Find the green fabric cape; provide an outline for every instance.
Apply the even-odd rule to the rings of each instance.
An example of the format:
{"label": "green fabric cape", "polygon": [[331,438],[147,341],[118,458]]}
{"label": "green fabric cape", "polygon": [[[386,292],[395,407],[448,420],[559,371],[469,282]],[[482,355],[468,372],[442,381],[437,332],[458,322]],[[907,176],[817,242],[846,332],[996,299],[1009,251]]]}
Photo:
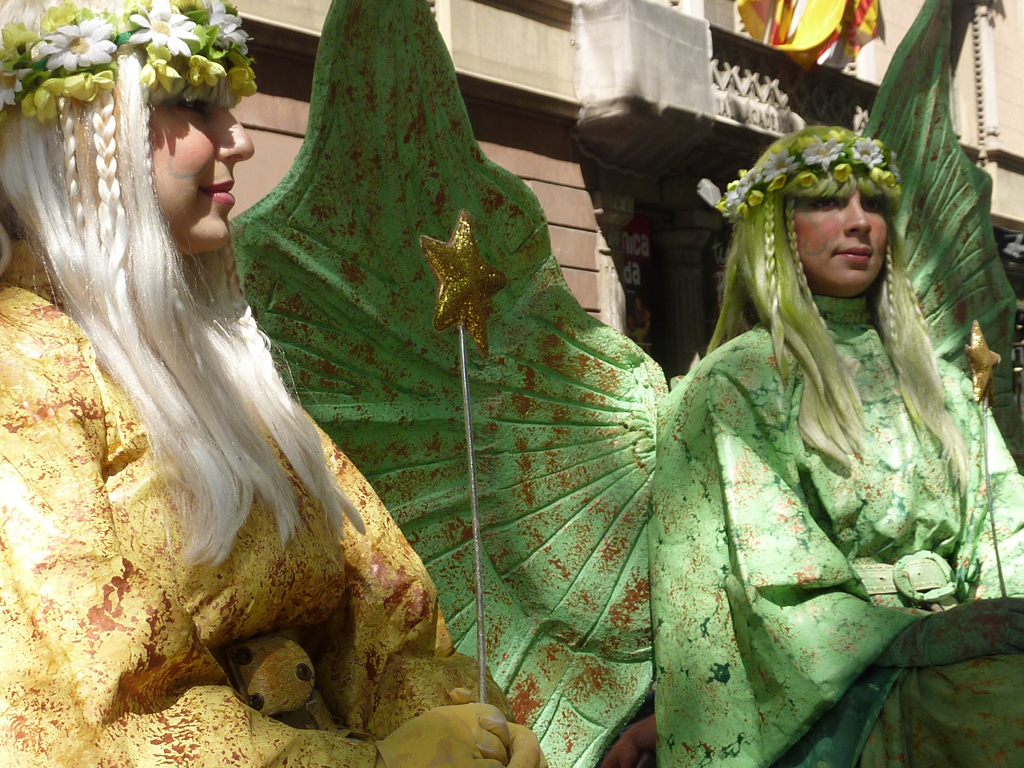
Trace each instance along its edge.
{"label": "green fabric cape", "polygon": [[[770,765],[836,703],[902,629],[915,619],[908,613],[872,603],[850,565],[856,557],[889,563],[917,550],[931,550],[947,557],[956,570],[960,597],[999,596],[982,484],[981,413],[972,400],[969,380],[952,366],[939,361],[948,407],[969,445],[971,464],[967,495],[957,494],[936,442],[913,428],[896,384],[896,376],[860,299],[819,301],[837,347],[851,362],[864,408],[864,447],[848,468],[805,447],[797,423],[804,380],[798,372],[783,383],[775,363],[769,334],[760,326],[711,353],[671,394],[659,430],[658,462],[654,482],[654,516],[650,529],[652,596],[660,742],[658,758],[660,767],[714,764],[723,768]],[[1024,574],[1024,484],[994,425],[990,425],[990,458],[1002,557],[1009,587],[1019,594]],[[895,677],[880,682],[860,709],[876,712]]]}

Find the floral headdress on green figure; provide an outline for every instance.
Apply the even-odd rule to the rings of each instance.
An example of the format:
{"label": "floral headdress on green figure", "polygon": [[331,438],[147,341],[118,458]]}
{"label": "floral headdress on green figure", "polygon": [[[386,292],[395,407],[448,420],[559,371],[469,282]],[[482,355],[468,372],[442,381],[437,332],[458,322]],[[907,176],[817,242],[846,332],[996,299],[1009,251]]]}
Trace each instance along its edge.
{"label": "floral headdress on green figure", "polygon": [[746,215],[763,202],[767,194],[795,184],[810,189],[829,175],[842,185],[853,176],[864,176],[879,185],[901,192],[899,171],[896,162],[896,153],[875,139],[861,137],[843,129],[831,128],[823,135],[817,133],[803,134],[792,144],[770,151],[749,171],[740,171],[740,178],[732,182],[716,207],[733,222]]}
{"label": "floral headdress on green figure", "polygon": [[21,24],[8,23],[2,31],[2,49],[0,53],[0,124],[17,105],[25,115],[44,121],[57,117],[58,98],[67,97],[86,103],[93,102],[101,91],[113,89],[117,75],[116,53],[129,47],[146,51],[146,61],[140,78],[151,90],[172,97],[189,85],[214,87],[225,78],[236,100],[255,92],[256,85],[247,46],[248,37],[234,8],[216,0],[206,4],[187,1],[172,5],[165,0],[154,0],[153,4],[131,3],[120,16],[92,11],[69,2],[51,8],[41,20],[41,30],[34,31]]}
{"label": "floral headdress on green figure", "polygon": [[915,423],[937,439],[961,488],[967,476],[966,446],[944,405],[944,395],[926,323],[907,271],[902,234],[894,224],[902,193],[895,153],[880,142],[841,128],[814,126],[786,136],[769,147],[750,170],[732,183],[717,206],[735,227],[727,261],[722,310],[708,351],[747,331],[755,321],[770,332],[779,372],[785,381],[793,359],[806,379],[798,424],[806,444],[846,464],[861,446],[862,404],[851,371],[839,355],[815,303],[800,260],[793,221],[798,198],[849,197],[858,188],[863,196],[881,199],[888,230],[884,269],[867,292],[869,311],[897,374],[906,407]]}

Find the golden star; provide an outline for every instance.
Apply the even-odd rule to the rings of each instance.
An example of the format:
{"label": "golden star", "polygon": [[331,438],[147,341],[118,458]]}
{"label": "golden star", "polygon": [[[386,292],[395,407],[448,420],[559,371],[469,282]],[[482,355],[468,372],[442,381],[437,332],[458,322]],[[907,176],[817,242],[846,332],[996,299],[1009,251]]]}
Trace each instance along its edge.
{"label": "golden star", "polygon": [[1001,356],[990,350],[977,320],[972,324],[971,337],[971,344],[965,348],[972,374],[975,401],[980,405],[985,398],[990,405],[994,395],[993,368],[1001,361]]}
{"label": "golden star", "polygon": [[453,325],[461,325],[468,330],[477,345],[485,355],[488,351],[487,320],[491,310],[490,299],[507,284],[506,276],[482,259],[472,228],[472,218],[467,211],[461,210],[454,231],[447,243],[422,235],[420,239],[421,248],[438,281],[438,292],[434,316],[434,326],[439,332]]}

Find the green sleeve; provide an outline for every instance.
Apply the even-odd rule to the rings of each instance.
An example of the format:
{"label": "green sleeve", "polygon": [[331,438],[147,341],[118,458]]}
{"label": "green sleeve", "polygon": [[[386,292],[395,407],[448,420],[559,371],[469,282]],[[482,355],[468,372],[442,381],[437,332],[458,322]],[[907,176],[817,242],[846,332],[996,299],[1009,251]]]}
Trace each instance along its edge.
{"label": "green sleeve", "polygon": [[[961,597],[974,598],[997,598],[1001,596],[990,522],[985,478],[984,435],[981,410],[974,402],[971,381],[959,369],[940,360],[940,370],[947,395],[947,406],[966,441],[969,454],[969,482],[964,504],[962,536],[954,559],[958,577],[963,586]],[[998,547],[1008,594],[1024,597],[1024,482],[990,412],[987,416],[988,426],[988,466],[992,489],[993,510],[998,538]]]}

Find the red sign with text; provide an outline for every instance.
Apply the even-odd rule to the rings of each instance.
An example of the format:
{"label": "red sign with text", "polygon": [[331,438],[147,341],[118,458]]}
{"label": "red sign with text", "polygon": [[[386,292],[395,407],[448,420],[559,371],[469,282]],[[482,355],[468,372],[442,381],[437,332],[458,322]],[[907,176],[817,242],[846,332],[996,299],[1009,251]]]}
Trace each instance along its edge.
{"label": "red sign with text", "polygon": [[634,216],[623,229],[622,234],[621,250],[624,255],[624,262],[621,276],[626,298],[626,312],[627,334],[645,350],[649,350],[651,346],[652,309],[654,302],[654,285],[650,219],[644,216]]}

